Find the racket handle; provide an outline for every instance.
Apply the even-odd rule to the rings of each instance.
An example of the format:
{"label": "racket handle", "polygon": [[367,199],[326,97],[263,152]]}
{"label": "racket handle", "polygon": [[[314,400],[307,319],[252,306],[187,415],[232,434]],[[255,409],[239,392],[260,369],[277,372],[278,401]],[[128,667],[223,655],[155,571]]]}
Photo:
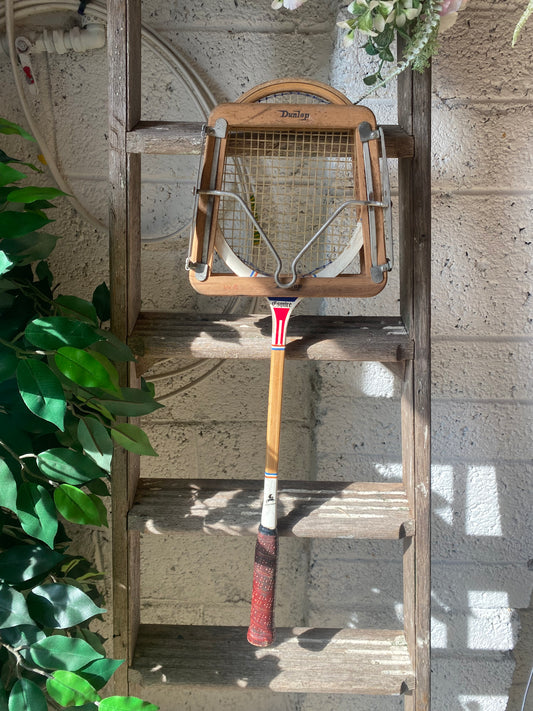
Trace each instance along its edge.
{"label": "racket handle", "polygon": [[252,598],[250,624],[247,636],[248,642],[255,646],[262,647],[270,646],[274,639],[274,602],[278,544],[278,535],[276,530],[269,529],[260,525],[256,544],[254,565]]}

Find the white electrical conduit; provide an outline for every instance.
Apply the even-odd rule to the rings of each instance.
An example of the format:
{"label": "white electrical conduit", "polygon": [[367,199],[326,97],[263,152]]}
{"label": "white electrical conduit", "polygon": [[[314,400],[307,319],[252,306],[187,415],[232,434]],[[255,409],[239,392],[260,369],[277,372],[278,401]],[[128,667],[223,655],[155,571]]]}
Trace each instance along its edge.
{"label": "white electrical conduit", "polygon": [[[37,14],[52,12],[77,12],[79,3],[74,0],[57,0],[53,2],[46,0],[5,0],[5,14],[0,6],[0,22],[5,21],[11,63],[17,92],[30,130],[37,141],[49,168],[59,188],[72,196],[72,190],[59,171],[55,158],[48,147],[45,139],[33,118],[25,95],[15,47],[15,23]],[[196,71],[176,54],[175,50],[164,40],[145,25],[141,24],[141,38],[170,68],[187,89],[196,108],[205,121],[216,104],[214,96]],[[204,373],[178,389],[160,396],[159,400],[167,399],[188,389],[208,377],[218,369],[224,361],[220,359]],[[209,359],[201,359],[185,367],[152,376],[155,381],[192,370],[206,363]],[[77,211],[92,224],[104,231],[108,228],[90,214],[74,196],[70,200]],[[93,0],[90,5],[88,15],[105,23],[107,19],[106,6],[97,0]],[[222,313],[232,313],[236,301],[232,299]],[[176,236],[179,232],[174,235],[169,235],[149,241],[158,241]]]}
{"label": "white electrical conduit", "polygon": [[[17,50],[30,54],[46,52],[50,53],[63,54],[69,51],[82,52],[103,48],[106,40],[106,33],[105,26],[100,23],[89,23],[82,28],[75,26],[69,30],[57,29],[50,30],[45,29],[41,32],[30,32],[16,39]],[[9,45],[6,34],[0,36],[0,48],[9,59]],[[20,48],[21,39],[26,46]]]}
{"label": "white electrical conduit", "polygon": [[[56,183],[61,190],[69,195],[69,200],[77,211],[91,224],[104,232],[108,228],[91,214],[74,195],[68,183],[59,170],[56,160],[36,122],[33,118],[25,94],[15,46],[15,26],[16,22],[34,15],[49,12],[77,12],[79,4],[74,0],[60,0],[53,2],[46,0],[5,0],[5,16],[0,7],[0,22],[5,21],[9,53],[16,88],[30,131],[38,142],[43,156]],[[178,79],[187,89],[193,103],[202,116],[205,121],[216,102],[214,97],[197,72],[180,58],[169,44],[142,23],[141,28],[141,39],[167,64]],[[97,0],[89,7],[89,15],[105,23],[107,19],[106,6]],[[187,228],[185,226],[175,233],[145,241],[160,241],[178,236]]]}

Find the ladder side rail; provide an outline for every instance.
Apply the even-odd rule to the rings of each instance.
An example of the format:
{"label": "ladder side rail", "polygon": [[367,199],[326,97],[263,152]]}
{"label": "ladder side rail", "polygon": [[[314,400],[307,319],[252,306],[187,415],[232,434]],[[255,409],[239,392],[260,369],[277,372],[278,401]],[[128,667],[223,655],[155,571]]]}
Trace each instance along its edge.
{"label": "ladder side rail", "polygon": [[[107,14],[109,85],[108,103],[109,123],[109,234],[111,313],[112,331],[125,342],[137,319],[140,308],[140,154],[127,153],[127,133],[140,119],[140,87],[141,65],[140,0],[109,0]],[[134,496],[139,473],[139,456],[118,449],[114,457],[112,483],[112,547],[113,619],[114,657],[130,660],[139,623],[139,536],[137,532],[129,534],[127,528],[127,514]],[[128,695],[127,663],[118,669],[114,679],[116,694]],[[135,386],[137,382],[134,368],[127,364],[119,370],[122,386]]]}
{"label": "ladder side rail", "polygon": [[431,463],[430,370],[431,258],[430,247],[431,225],[431,73],[429,69],[423,74],[407,71],[400,76],[398,84],[398,115],[400,126],[414,136],[415,150],[413,159],[399,159],[400,252],[400,302],[403,321],[414,342],[415,352],[413,361],[407,364],[402,390],[402,454],[405,485],[416,523],[416,537],[406,539],[404,554],[404,604],[405,630],[415,669],[416,685],[414,692],[405,696],[405,711],[429,711],[431,703],[430,674],[430,470]]}

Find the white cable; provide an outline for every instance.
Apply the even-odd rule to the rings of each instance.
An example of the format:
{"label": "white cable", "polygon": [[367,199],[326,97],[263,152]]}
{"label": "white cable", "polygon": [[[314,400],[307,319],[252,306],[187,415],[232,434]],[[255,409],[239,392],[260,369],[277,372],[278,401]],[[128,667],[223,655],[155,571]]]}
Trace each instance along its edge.
{"label": "white cable", "polygon": [[[55,2],[48,2],[44,0],[31,1],[23,0],[16,3],[16,8],[13,0],[9,0],[9,8],[6,2],[5,21],[9,47],[9,54],[16,88],[30,131],[36,139],[50,171],[59,188],[69,195],[68,199],[77,211],[91,224],[100,230],[106,231],[108,227],[89,212],[74,195],[72,189],[59,170],[55,157],[49,148],[45,138],[32,116],[30,108],[25,95],[14,46],[15,24],[16,21],[38,13],[58,11],[77,11],[78,3],[71,0],[59,0]],[[196,108],[205,120],[216,103],[212,94],[198,74],[181,59],[169,44],[144,25],[141,26],[141,35],[143,40],[170,68],[175,75],[185,86]],[[98,2],[92,2],[90,10],[90,14],[103,22],[107,21],[107,11],[105,6]],[[142,241],[160,241],[178,237],[189,227],[186,225],[172,233],[154,238],[147,238]],[[0,21],[3,15],[0,9]]]}
{"label": "white cable", "polygon": [[[15,83],[18,95],[31,132],[39,146],[49,169],[59,189],[71,196],[73,192],[68,183],[61,174],[57,166],[53,155],[48,146],[43,134],[32,117],[30,109],[24,93],[21,74],[18,67],[14,33],[15,23],[14,15],[13,0],[5,0],[5,17],[10,59]],[[75,197],[68,197],[80,214],[92,224],[105,231],[105,226],[95,219]]]}
{"label": "white cable", "polygon": [[[46,141],[36,125],[25,97],[15,51],[14,36],[15,22],[39,13],[77,11],[78,3],[74,0],[56,0],[52,2],[45,0],[6,0],[5,21],[11,62],[17,90],[30,130],[37,141],[53,176],[62,191],[72,194],[71,189],[60,173],[52,153],[48,148]],[[145,25],[141,23],[141,38],[170,68],[179,81],[185,85],[196,108],[205,121],[216,104],[215,98],[201,77],[192,67],[179,57],[170,45]],[[157,400],[164,400],[187,390],[210,376],[220,368],[225,360],[219,360],[208,370],[181,387],[160,396]],[[107,8],[97,0],[92,1],[89,10],[90,16],[105,23],[107,19]],[[200,358],[189,366],[153,376],[158,380],[198,368],[208,361]],[[87,211],[76,198],[72,197],[71,201],[76,209],[92,224],[105,231],[107,227],[91,215]],[[176,233],[145,241],[161,241],[181,234],[188,226],[184,226]],[[233,298],[224,308],[223,313],[232,313],[238,300]],[[2,19],[2,12],[0,7],[0,23]]]}

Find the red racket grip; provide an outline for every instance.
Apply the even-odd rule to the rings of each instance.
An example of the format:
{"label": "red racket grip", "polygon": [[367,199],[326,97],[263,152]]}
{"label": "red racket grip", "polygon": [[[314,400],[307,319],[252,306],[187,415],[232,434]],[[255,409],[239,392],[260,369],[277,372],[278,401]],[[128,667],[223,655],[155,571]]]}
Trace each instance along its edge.
{"label": "red racket grip", "polygon": [[248,642],[255,646],[262,647],[270,646],[274,639],[274,600],[278,545],[278,536],[277,531],[266,528],[260,525],[255,550],[252,597],[250,624],[247,635]]}

